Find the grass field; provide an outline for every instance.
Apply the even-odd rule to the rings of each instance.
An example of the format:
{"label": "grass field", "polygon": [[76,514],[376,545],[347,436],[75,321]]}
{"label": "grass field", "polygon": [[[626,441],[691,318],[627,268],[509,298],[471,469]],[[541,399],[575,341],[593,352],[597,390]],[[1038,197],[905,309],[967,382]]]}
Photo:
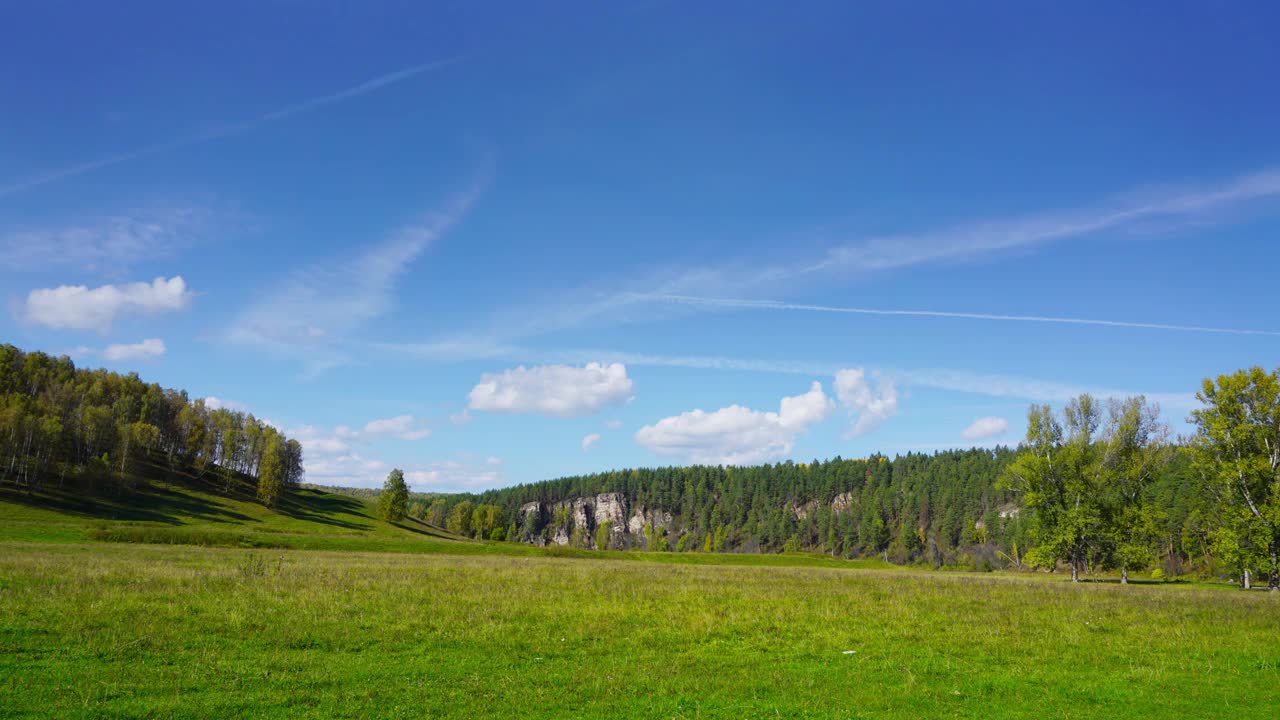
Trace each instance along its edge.
{"label": "grass field", "polygon": [[[187,491],[195,500],[150,504],[151,517],[105,518],[103,510],[0,497],[0,716],[9,717],[920,717],[1275,717],[1280,699],[1280,598],[1207,585],[1072,585],[1059,576],[943,573],[861,567],[814,557],[585,553],[560,558],[531,547],[458,542],[427,528],[397,528],[375,520],[360,501],[317,493],[292,514],[276,515],[252,505]],[[125,529],[287,538],[288,548],[247,548],[94,541]],[[201,516],[171,507],[185,502],[204,509]],[[217,516],[210,503],[245,517]]]}

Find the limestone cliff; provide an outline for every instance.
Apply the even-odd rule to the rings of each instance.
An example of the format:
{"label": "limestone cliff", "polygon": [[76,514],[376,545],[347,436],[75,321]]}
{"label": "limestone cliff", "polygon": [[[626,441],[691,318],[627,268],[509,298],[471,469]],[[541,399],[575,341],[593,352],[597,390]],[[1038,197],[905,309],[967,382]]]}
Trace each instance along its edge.
{"label": "limestone cliff", "polygon": [[[672,544],[683,531],[672,512],[637,504],[633,506],[621,491],[594,495],[570,498],[554,502],[530,502],[520,506],[516,520],[518,537],[521,541],[541,546],[551,544],[566,546],[571,545],[594,549],[647,548],[646,528],[663,533],[673,529],[677,534],[668,538]],[[838,514],[847,511],[852,503],[851,493],[842,493],[830,501],[831,509]],[[819,501],[814,500],[794,505],[793,511],[798,519],[803,519],[819,507]],[[609,523],[608,548],[598,548],[598,529]]]}

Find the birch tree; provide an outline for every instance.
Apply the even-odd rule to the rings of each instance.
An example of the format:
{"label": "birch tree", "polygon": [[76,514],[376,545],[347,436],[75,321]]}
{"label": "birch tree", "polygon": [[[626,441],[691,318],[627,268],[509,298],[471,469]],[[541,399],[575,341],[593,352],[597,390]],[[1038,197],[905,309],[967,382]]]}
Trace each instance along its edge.
{"label": "birch tree", "polygon": [[1193,440],[1196,468],[1207,493],[1211,496],[1218,514],[1217,527],[1212,534],[1218,551],[1237,560],[1245,577],[1255,564],[1261,563],[1269,568],[1268,586],[1271,591],[1280,590],[1280,369],[1269,373],[1258,366],[1212,380],[1206,379],[1196,398],[1205,406],[1191,413],[1198,432]]}

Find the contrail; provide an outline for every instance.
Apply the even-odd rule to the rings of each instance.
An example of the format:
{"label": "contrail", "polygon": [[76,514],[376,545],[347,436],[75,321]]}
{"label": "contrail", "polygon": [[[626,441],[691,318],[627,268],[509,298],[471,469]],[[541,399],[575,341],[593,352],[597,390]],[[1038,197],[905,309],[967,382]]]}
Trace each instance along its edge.
{"label": "contrail", "polygon": [[680,295],[658,294],[632,294],[634,299],[709,307],[789,311],[800,311],[883,316],[904,316],[1015,322],[1053,323],[1188,332],[1280,337],[1280,331],[1167,324],[1049,316],[992,314],[925,310],[911,310],[843,307],[790,303],[768,300],[753,300],[714,298]]}
{"label": "contrail", "polygon": [[337,92],[317,97],[262,114],[250,120],[220,125],[162,142],[114,154],[29,177],[0,187],[0,198],[33,188],[128,161],[158,154],[208,141],[251,131],[263,125],[349,100],[387,86],[402,82],[422,74],[450,66],[468,59],[468,54],[411,66],[385,74]]}

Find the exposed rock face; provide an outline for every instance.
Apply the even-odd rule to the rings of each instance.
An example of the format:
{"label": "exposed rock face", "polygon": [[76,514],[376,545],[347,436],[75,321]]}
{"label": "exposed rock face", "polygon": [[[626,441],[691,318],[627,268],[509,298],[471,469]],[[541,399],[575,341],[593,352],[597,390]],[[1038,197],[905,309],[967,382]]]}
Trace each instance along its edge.
{"label": "exposed rock face", "polygon": [[594,514],[594,505],[593,498],[574,498],[569,500],[561,501],[554,506],[556,510],[564,508],[569,510],[569,517],[573,528],[582,528],[593,532],[595,527]]}
{"label": "exposed rock face", "polygon": [[626,500],[622,493],[606,493],[595,496],[595,520],[597,527],[605,523],[610,523],[610,534],[615,537],[623,536],[628,532],[627,505]]}
{"label": "exposed rock face", "polygon": [[794,507],[793,511],[797,520],[803,520],[808,517],[809,514],[816,510],[819,504],[818,501],[814,500]]}
{"label": "exposed rock face", "polygon": [[524,504],[520,507],[517,519],[521,540],[539,546],[546,545],[546,540],[539,530],[546,524],[542,505],[536,501]]}
{"label": "exposed rock face", "polygon": [[836,513],[842,513],[850,509],[852,505],[852,493],[846,492],[835,496],[832,501],[832,510]]}
{"label": "exposed rock face", "polygon": [[[831,509],[834,513],[839,514],[849,510],[853,502],[853,498],[852,493],[846,492],[836,495],[831,502]],[[819,507],[819,501],[815,500],[796,505],[793,510],[795,516],[798,521],[803,521]]]}
{"label": "exposed rock face", "polygon": [[[531,502],[520,507],[517,520],[520,539],[536,545],[548,544],[570,545],[576,540],[584,546],[594,548],[596,544],[596,531],[605,523],[610,523],[610,545],[616,547],[638,546],[644,543],[643,529],[647,525],[662,530],[671,526],[673,517],[670,512],[650,510],[638,505],[633,511],[623,493],[615,492],[567,499],[551,504]],[[557,517],[567,517],[567,521],[553,527]]]}
{"label": "exposed rock face", "polygon": [[645,524],[655,529],[665,529],[671,525],[673,517],[671,513],[655,510],[648,510],[643,506],[638,506],[633,513],[627,523],[629,532],[635,535],[642,535]]}
{"label": "exposed rock face", "polygon": [[[611,492],[565,499],[555,503],[530,502],[520,506],[517,521],[521,540],[537,545],[555,544],[565,546],[576,543],[583,547],[596,548],[596,532],[605,523],[609,523],[610,548],[643,547],[646,542],[644,531],[646,525],[661,532],[673,527],[674,516],[671,512],[639,505],[631,506],[623,493]],[[852,493],[841,493],[831,499],[830,506],[834,513],[848,512],[853,507],[854,499]],[[821,501],[813,500],[792,507],[797,520],[803,521],[820,507]],[[558,517],[562,519],[559,525],[555,524]]]}

